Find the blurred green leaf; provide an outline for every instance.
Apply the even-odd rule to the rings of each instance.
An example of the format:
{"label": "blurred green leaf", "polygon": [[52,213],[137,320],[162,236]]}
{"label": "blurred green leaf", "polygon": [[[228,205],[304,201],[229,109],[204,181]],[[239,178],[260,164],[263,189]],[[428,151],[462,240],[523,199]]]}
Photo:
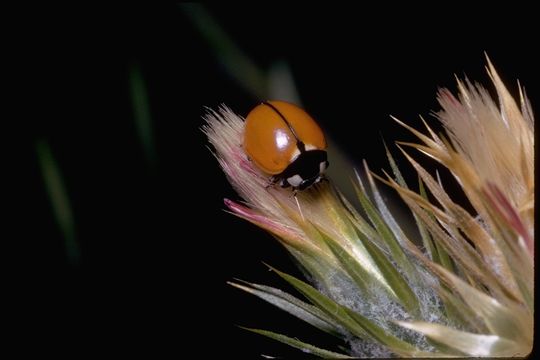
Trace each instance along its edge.
{"label": "blurred green leaf", "polygon": [[147,89],[139,64],[133,63],[130,68],[129,76],[133,110],[135,125],[138,137],[141,144],[146,161],[151,167],[155,162],[155,150],[153,134],[152,121]]}
{"label": "blurred green leaf", "polygon": [[228,34],[219,26],[217,22],[205,8],[202,4],[192,3],[183,3],[178,6],[187,16],[198,30],[215,53],[217,58],[224,66],[228,74],[247,90],[247,92],[253,94],[260,99],[266,99],[268,95],[268,84],[265,73],[242,51]]}
{"label": "blurred green leaf", "polygon": [[80,251],[75,234],[75,223],[71,206],[67,192],[60,169],[49,145],[45,140],[39,140],[36,144],[36,150],[40,167],[42,172],[44,183],[52,208],[54,216],[62,233],[64,240],[66,255],[70,264],[75,265],[79,263],[80,259]]}

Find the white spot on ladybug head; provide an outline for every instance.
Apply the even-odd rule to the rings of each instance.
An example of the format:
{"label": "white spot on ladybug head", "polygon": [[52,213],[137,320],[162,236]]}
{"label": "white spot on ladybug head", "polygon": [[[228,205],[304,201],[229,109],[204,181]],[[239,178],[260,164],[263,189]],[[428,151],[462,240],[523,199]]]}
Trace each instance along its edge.
{"label": "white spot on ladybug head", "polygon": [[317,147],[311,144],[305,144],[305,149],[306,151],[317,150]]}
{"label": "white spot on ladybug head", "polygon": [[294,175],[294,176],[287,178],[287,182],[292,186],[295,187],[299,187],[300,185],[303,181],[302,177],[299,175]]}

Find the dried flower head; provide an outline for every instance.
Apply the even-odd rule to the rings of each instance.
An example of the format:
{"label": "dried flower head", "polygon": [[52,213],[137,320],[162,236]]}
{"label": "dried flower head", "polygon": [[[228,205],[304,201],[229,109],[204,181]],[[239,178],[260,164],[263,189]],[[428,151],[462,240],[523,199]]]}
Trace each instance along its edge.
{"label": "dried flower head", "polygon": [[[438,98],[443,109],[436,115],[446,129],[446,135],[438,135],[426,124],[426,135],[397,120],[417,136],[420,144],[402,143],[397,146],[417,172],[420,180],[418,191],[412,190],[405,182],[391,155],[387,152],[393,174],[383,178],[371,173],[365,163],[367,182],[358,177],[354,184],[362,209],[356,210],[330,182],[318,184],[311,190],[298,193],[296,200],[287,190],[266,186],[269,178],[252,165],[242,150],[244,120],[226,107],[207,113],[204,130],[228,179],[245,202],[241,203],[226,199],[225,204],[234,214],[271,232],[290,252],[309,276],[310,284],[274,269],[276,273],[305,296],[307,302],[275,288],[246,282],[230,283],[271,303],[327,333],[340,337],[348,344],[348,355],[322,349],[285,335],[258,329],[251,330],[324,358],[407,356],[434,357],[459,356],[525,356],[532,348],[534,299],[533,276],[534,223],[533,114],[524,92],[520,92],[520,106],[512,99],[490,62],[487,68],[499,97],[499,107],[485,89],[468,81],[458,81],[459,93],[456,99],[447,89],[440,90]],[[440,178],[429,173],[404,148],[411,147],[435,159],[451,172],[462,188],[474,210],[469,213],[446,192]],[[376,178],[395,189],[412,212],[420,235],[408,234],[388,209],[378,188]]]}

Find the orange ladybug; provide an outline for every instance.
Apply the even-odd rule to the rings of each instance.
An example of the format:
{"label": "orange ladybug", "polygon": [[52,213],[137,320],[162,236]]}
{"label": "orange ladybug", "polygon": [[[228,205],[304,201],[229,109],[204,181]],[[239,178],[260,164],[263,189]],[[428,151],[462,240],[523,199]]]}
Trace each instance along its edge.
{"label": "orange ladybug", "polygon": [[250,159],[264,172],[271,175],[270,184],[278,183],[283,188],[291,187],[295,190],[303,190],[320,181],[329,165],[326,152],[327,144],[322,130],[312,117],[299,107],[290,103],[282,101],[266,101],[255,107],[248,115],[245,122],[244,143],[244,150]]}

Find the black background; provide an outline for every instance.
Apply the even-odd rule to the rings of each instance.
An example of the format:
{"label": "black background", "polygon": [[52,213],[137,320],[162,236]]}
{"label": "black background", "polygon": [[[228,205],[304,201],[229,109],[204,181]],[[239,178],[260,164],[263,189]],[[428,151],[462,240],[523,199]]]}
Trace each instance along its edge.
{"label": "black background", "polygon": [[[26,274],[30,282],[23,285],[33,293],[25,299],[33,313],[22,326],[20,335],[32,334],[44,347],[79,354],[185,354],[193,351],[203,357],[257,358],[260,354],[297,356],[301,353],[240,329],[236,325],[266,328],[305,340],[326,344],[326,338],[265,303],[226,285],[226,281],[236,278],[288,288],[264,267],[263,261],[294,274],[298,273],[288,256],[271,236],[223,211],[223,197],[237,199],[208,149],[200,128],[205,105],[213,109],[223,103],[244,116],[259,100],[236,83],[179,6],[173,4],[159,6],[93,7],[61,8],[41,26],[31,31],[27,66],[36,71],[24,85],[37,97],[35,104],[40,116],[31,121],[24,165],[31,183],[24,193],[25,216],[32,223],[19,229],[14,239],[16,264],[12,272]],[[439,86],[455,90],[454,74],[489,84],[483,52],[487,52],[514,95],[518,93],[515,79],[521,79],[534,106],[538,101],[537,55],[525,24],[514,26],[499,20],[464,13],[446,22],[440,12],[412,18],[391,7],[380,12],[342,7],[265,5],[209,6],[205,8],[255,63],[264,69],[279,59],[289,62],[305,107],[353,160],[367,159],[373,169],[387,168],[382,141],[414,139],[389,118],[389,113],[417,125],[418,117],[438,108],[434,94]],[[67,261],[62,235],[51,210],[34,147],[39,138],[47,141],[62,172],[75,219],[76,238],[83,256],[75,266]],[[156,153],[155,162],[148,164],[136,133],[129,84],[129,68],[135,64],[141,68],[148,93]],[[32,13],[29,22],[40,15]]]}

